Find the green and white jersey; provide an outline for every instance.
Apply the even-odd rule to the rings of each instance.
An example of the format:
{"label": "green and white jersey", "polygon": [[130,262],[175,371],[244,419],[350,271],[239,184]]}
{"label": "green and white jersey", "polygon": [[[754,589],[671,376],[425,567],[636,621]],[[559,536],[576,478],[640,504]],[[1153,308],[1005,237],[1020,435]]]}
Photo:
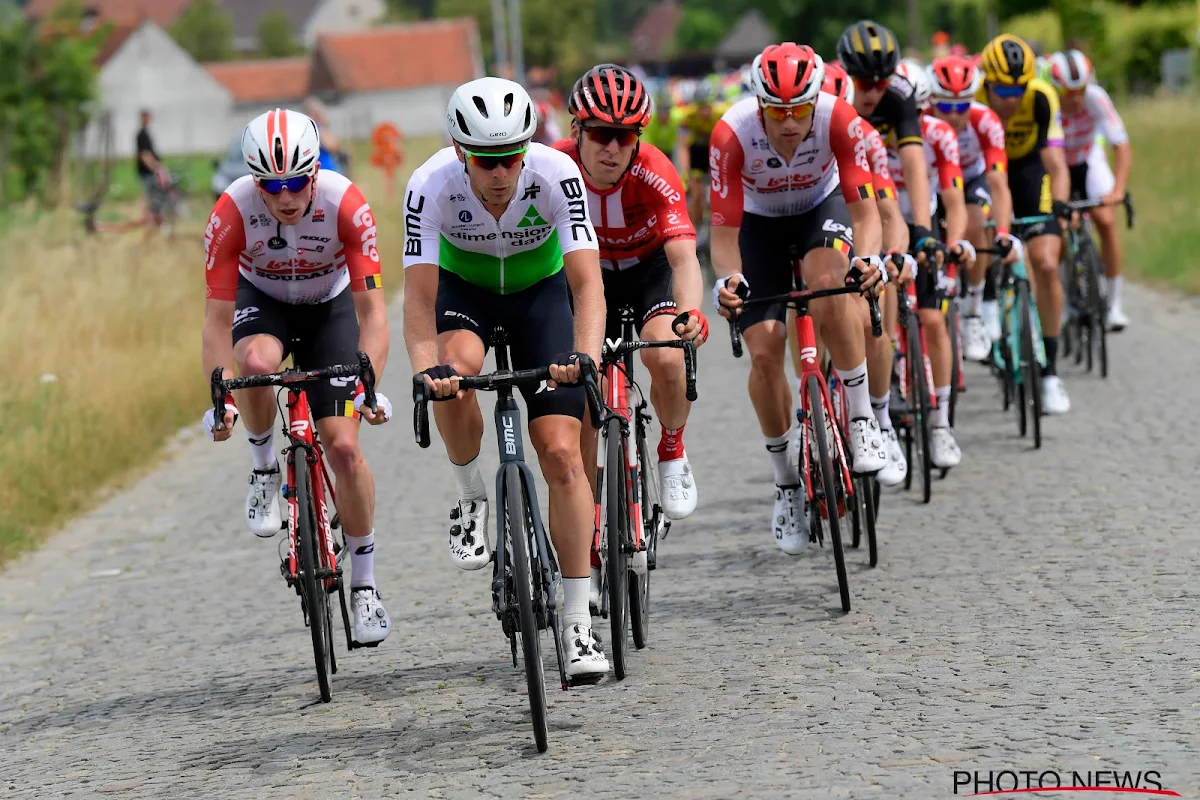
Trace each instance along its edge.
{"label": "green and white jersey", "polygon": [[512,201],[498,222],[471,190],[468,177],[452,146],[439,151],[412,174],[405,195],[405,269],[415,264],[434,264],[455,274],[466,281],[499,294],[514,294],[562,270],[565,253],[583,249],[598,250],[597,238],[589,216],[587,201],[580,171],[569,155],[534,142],[528,149]]}

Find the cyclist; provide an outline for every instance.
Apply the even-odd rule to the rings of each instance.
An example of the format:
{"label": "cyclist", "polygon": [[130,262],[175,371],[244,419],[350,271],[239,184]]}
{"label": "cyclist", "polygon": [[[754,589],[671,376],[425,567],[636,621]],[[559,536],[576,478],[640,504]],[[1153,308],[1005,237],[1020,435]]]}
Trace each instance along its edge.
{"label": "cyclist", "polygon": [[550,103],[543,101],[536,104],[538,123],[533,141],[545,145],[550,146],[562,138],[562,133],[559,125],[554,116],[553,108]]}
{"label": "cyclist", "polygon": [[680,174],[689,177],[687,207],[691,219],[700,224],[704,223],[709,177],[709,143],[714,127],[730,106],[726,103],[717,101],[711,84],[704,80],[698,80],[695,85],[690,103],[682,107],[679,113],[679,123],[676,141],[676,160]]}
{"label": "cyclist", "polygon": [[[240,376],[274,373],[290,351],[297,366],[316,368],[355,362],[358,350],[366,351],[379,378],[384,373],[389,347],[387,311],[382,291],[375,219],[360,190],[343,175],[319,169],[320,138],[314,121],[297,111],[274,110],[252,120],[242,134],[242,151],[249,174],[235,181],[217,200],[206,230],[206,307],[202,338],[202,360],[206,377],[218,367],[236,363]],[[387,397],[377,393],[378,415],[362,405],[361,386],[335,379],[308,388],[311,413],[335,477],[340,516],[351,561],[351,600],[355,640],[368,645],[386,639],[391,625],[374,582],[374,480],[359,446],[359,417],[380,425],[392,415]],[[272,441],[277,402],[271,387],[242,390],[238,403],[227,397],[225,419],[216,421],[211,407],[204,416],[204,429],[216,442],[228,439],[241,410],[254,463],[245,510],[248,525],[258,537],[273,537],[282,527],[279,499],[282,476]]]}
{"label": "cyclist", "polygon": [[[723,316],[736,316],[751,357],[749,391],[774,469],[776,488],[772,533],[783,552],[796,555],[808,544],[803,493],[796,463],[788,456],[792,400],[783,368],[786,312],[783,304],[739,310],[742,300],[732,291],[743,283],[753,293],[769,296],[792,289],[792,249],[803,258],[803,278],[811,289],[825,289],[843,286],[851,262],[864,273],[864,286],[873,291],[887,279],[880,256],[882,237],[866,150],[865,129],[851,105],[822,91],[825,65],[810,47],[789,43],[768,46],[755,60],[752,72],[756,98],[740,101],[716,124],[710,146],[713,262],[719,277],[714,287],[714,302]],[[812,302],[811,315],[845,387],[851,417],[849,443],[855,472],[876,473],[887,464],[887,452],[872,410],[868,387],[864,329],[865,303],[854,296],[837,296]],[[870,255],[849,259],[855,240],[861,253]]]}
{"label": "cyclist", "polygon": [[[1071,182],[1071,194],[1089,199],[1103,199],[1106,205],[1094,209],[1089,213],[1099,233],[1108,286],[1108,327],[1118,332],[1128,325],[1129,320],[1122,311],[1120,302],[1122,253],[1115,222],[1114,205],[1124,197],[1132,161],[1132,152],[1124,125],[1107,92],[1093,80],[1094,72],[1090,60],[1078,50],[1071,49],[1051,55],[1049,62],[1050,82],[1058,92],[1061,103],[1066,156]],[[1096,140],[1098,132],[1113,146],[1116,164],[1115,174],[1109,167],[1104,145]]]}
{"label": "cyclist", "polygon": [[[936,261],[928,260],[917,269],[916,282],[917,307],[932,372],[936,402],[930,421],[930,460],[935,467],[948,468],[960,464],[961,453],[949,424],[949,405],[952,364],[949,334],[941,308],[940,293],[946,289],[945,277]],[[931,196],[930,213],[936,215],[940,198],[945,220],[946,241],[951,243],[949,255],[968,266],[975,255],[973,245],[963,240],[966,228],[966,210],[956,134],[946,122],[922,112],[921,121],[926,162],[930,165],[929,183],[938,185],[939,193]],[[920,110],[925,107],[931,92],[930,82],[925,69],[906,61],[899,64],[898,71],[914,88],[913,96]],[[911,220],[914,212],[903,178],[897,173],[895,181],[901,207],[907,219]],[[895,150],[889,149],[889,157],[894,174],[899,172],[900,156]]]}
{"label": "cyclist", "polygon": [[[968,57],[949,56],[934,61],[929,70],[933,101],[930,113],[951,125],[956,132],[965,184],[965,197],[967,205],[967,239],[977,248],[989,247],[985,226],[989,208],[996,226],[995,248],[1010,250],[1007,260],[1015,259],[1022,251],[1020,241],[1009,234],[1012,216],[1012,197],[1008,186],[1004,126],[994,111],[973,99],[982,84],[983,76]],[[964,307],[964,357],[977,362],[989,358],[993,336],[998,339],[1000,319],[994,281],[986,280],[989,256],[980,253],[967,271]]]}
{"label": "cyclist", "polygon": [[600,355],[605,318],[604,294],[597,243],[579,170],[569,156],[532,141],[538,115],[526,91],[513,81],[487,76],[459,86],[447,109],[448,130],[455,145],[439,151],[414,172],[406,189],[405,338],[412,367],[441,402],[433,404],[434,416],[455,474],[458,498],[451,514],[449,550],[452,561],[462,569],[477,570],[490,563],[487,487],[477,464],[484,424],[475,392],[459,391],[459,376],[480,373],[494,323],[505,326],[514,370],[550,365],[552,379],[542,388],[523,390],[529,415],[528,430],[549,489],[550,530],[564,576],[564,625],[560,635],[571,679],[599,680],[610,666],[592,626],[589,608],[589,552],[592,540],[594,504],[580,450],[581,422],[585,409],[583,388],[573,385],[594,371]]}
{"label": "cyclist", "polygon": [[1069,397],[1056,371],[1059,335],[1062,327],[1063,291],[1057,270],[1062,248],[1060,219],[1071,216],[1066,204],[1071,186],[1065,158],[1058,97],[1053,87],[1035,76],[1035,58],[1028,44],[1012,34],[1003,34],[990,41],[983,51],[981,66],[985,79],[977,98],[991,107],[1005,124],[1007,154],[1009,161],[1008,181],[1013,201],[1013,217],[1053,214],[1056,219],[1026,227],[1023,234],[1042,328],[1046,363],[1043,380],[1043,408],[1046,414],[1066,414],[1070,408]]}

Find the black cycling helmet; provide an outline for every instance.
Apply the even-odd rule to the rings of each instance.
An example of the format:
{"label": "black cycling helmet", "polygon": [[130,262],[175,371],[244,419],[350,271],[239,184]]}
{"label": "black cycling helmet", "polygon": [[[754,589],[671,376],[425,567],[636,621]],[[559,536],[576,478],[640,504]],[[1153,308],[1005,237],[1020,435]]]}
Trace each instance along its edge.
{"label": "black cycling helmet", "polygon": [[847,28],[839,39],[837,45],[837,57],[851,77],[874,81],[879,81],[891,76],[895,71],[900,59],[900,50],[896,36],[891,30],[871,20],[861,20]]}

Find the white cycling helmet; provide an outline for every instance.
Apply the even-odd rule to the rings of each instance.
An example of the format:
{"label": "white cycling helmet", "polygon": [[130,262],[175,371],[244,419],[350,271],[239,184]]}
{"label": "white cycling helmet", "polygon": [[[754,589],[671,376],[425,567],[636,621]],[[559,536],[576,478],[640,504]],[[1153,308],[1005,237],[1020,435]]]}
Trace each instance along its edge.
{"label": "white cycling helmet", "polygon": [[531,140],[538,125],[536,108],[526,90],[517,82],[495,77],[484,77],[463,84],[454,92],[447,109],[447,126],[451,139],[461,145],[488,147],[521,143]]}
{"label": "white cycling helmet", "polygon": [[303,175],[313,175],[317,170],[320,152],[320,139],[317,127],[312,119],[298,111],[277,109],[261,115],[250,122],[244,130],[241,143],[244,161],[251,175],[258,179],[286,179]]}
{"label": "white cycling helmet", "polygon": [[1070,49],[1065,51],[1054,53],[1048,60],[1048,76],[1052,84],[1061,91],[1076,91],[1087,86],[1093,76],[1093,68],[1089,59],[1080,50]]}
{"label": "white cycling helmet", "polygon": [[914,98],[918,106],[924,105],[928,100],[932,92],[932,84],[926,70],[914,59],[904,59],[897,65],[896,72],[908,81],[914,87]]}

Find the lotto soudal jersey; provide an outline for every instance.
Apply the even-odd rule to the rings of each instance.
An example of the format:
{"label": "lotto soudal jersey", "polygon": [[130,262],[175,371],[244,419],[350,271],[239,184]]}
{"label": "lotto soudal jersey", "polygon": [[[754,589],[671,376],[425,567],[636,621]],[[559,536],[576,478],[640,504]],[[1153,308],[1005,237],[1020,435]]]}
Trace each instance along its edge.
{"label": "lotto soudal jersey", "polygon": [[995,112],[987,106],[978,102],[972,102],[967,125],[957,135],[961,161],[964,178],[969,181],[988,171],[1005,171],[1007,167],[1004,126]]}
{"label": "lotto soudal jersey", "polygon": [[1102,87],[1093,83],[1085,86],[1085,103],[1080,112],[1072,115],[1062,114],[1062,126],[1064,131],[1067,165],[1074,166],[1087,162],[1098,131],[1112,145],[1128,143],[1128,136],[1122,120],[1116,111],[1108,94]]}
{"label": "lotto soudal jersey", "polygon": [[512,201],[497,221],[473,192],[465,169],[452,146],[439,151],[413,173],[405,194],[405,268],[418,264],[434,264],[469,282],[499,294],[511,294],[527,288],[562,269],[564,254],[583,249],[598,250],[597,238],[591,222],[580,170],[568,155],[534,142],[527,152]]}
{"label": "lotto soudal jersey", "polygon": [[370,208],[360,191],[349,179],[335,172],[322,170],[318,174],[312,203],[297,225],[282,225],[271,216],[252,177],[246,175],[234,182],[218,200],[211,214],[205,236],[207,297],[220,300],[235,300],[240,275],[277,301],[295,304],[313,304],[328,301],[350,286],[355,292],[381,287],[376,225]]}
{"label": "lotto soudal jersey", "polygon": [[[938,192],[950,189],[962,190],[964,186],[963,174],[960,166],[957,134],[949,123],[929,115],[922,115],[921,122],[925,157],[928,168],[929,185],[931,189],[930,214],[936,213]],[[899,152],[889,147],[888,153],[902,212],[906,220],[911,222],[912,214],[911,204],[904,179]]]}

